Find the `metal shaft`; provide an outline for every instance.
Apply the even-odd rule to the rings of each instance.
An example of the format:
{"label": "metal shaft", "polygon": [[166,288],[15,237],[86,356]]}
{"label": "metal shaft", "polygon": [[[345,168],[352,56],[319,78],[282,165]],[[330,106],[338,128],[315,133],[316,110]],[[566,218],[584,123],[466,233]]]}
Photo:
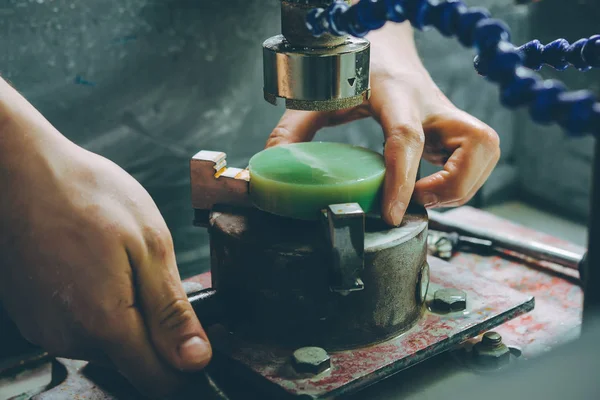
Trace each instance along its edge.
{"label": "metal shaft", "polygon": [[597,319],[598,313],[600,306],[600,211],[598,207],[600,204],[600,140],[596,138],[594,168],[593,166],[592,181],[591,214],[589,225],[589,234],[587,260],[584,266],[584,310],[583,314],[584,328],[588,326],[592,319]]}
{"label": "metal shaft", "polygon": [[496,233],[476,227],[471,224],[465,224],[453,221],[438,212],[429,211],[429,216],[431,229],[449,232],[456,232],[460,234],[477,238],[491,241],[494,247],[514,252],[543,261],[551,262],[572,269],[579,270],[580,263],[584,255],[531,240],[526,240],[506,234]]}

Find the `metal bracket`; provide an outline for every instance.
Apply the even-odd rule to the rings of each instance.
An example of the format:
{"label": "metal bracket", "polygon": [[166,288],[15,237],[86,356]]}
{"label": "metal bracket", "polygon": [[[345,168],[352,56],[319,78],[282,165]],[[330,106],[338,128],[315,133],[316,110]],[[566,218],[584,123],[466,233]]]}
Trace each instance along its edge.
{"label": "metal bracket", "polygon": [[238,206],[251,206],[248,195],[249,189],[249,173],[247,169],[233,168],[228,168],[226,161],[226,153],[220,152],[202,150],[192,157],[190,164],[191,180],[191,195],[193,208],[197,210],[210,210],[217,204],[224,204]]}
{"label": "metal bracket", "polygon": [[360,274],[364,267],[365,213],[358,203],[354,203],[329,205],[323,212],[323,220],[326,225],[326,232],[331,244],[332,265],[331,270],[331,290],[342,295],[347,295],[353,291],[359,291],[364,289],[364,284],[360,278]]}

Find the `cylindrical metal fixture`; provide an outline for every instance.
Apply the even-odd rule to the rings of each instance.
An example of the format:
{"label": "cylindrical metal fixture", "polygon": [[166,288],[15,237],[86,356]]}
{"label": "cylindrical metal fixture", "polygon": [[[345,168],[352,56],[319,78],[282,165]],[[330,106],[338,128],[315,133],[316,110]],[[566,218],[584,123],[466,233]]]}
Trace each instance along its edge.
{"label": "cylindrical metal fixture", "polygon": [[273,104],[277,104],[277,98],[283,98],[287,109],[318,111],[330,111],[354,107],[363,103],[369,96],[369,73],[370,53],[369,42],[363,39],[325,35],[315,38],[305,26],[307,12],[316,7],[325,7],[333,2],[330,0],[283,0],[282,5],[282,34],[266,40],[263,45],[264,79],[264,99]]}
{"label": "cylindrical metal fixture", "polygon": [[597,321],[600,314],[600,292],[597,287],[600,283],[600,139],[596,139],[593,169],[592,174],[591,207],[591,214],[589,224],[589,228],[588,251],[585,264],[583,267],[585,280],[584,285],[583,334],[588,334],[590,329],[594,327],[594,321]]}
{"label": "cylindrical metal fixture", "polygon": [[427,215],[423,208],[409,210],[401,227],[391,229],[378,219],[367,219],[364,243],[364,268],[360,275],[365,289],[342,295],[331,290],[331,248],[320,223],[286,219],[267,214],[255,209],[241,209],[212,212],[209,230],[211,245],[213,288],[217,290],[225,310],[226,324],[233,332],[261,342],[298,347],[319,346],[329,350],[353,348],[383,341],[399,334],[410,328],[422,315],[429,278],[426,257]]}
{"label": "cylindrical metal fixture", "polygon": [[289,45],[283,36],[281,35],[268,39],[263,45],[264,81],[264,91],[265,99],[275,105],[277,97],[285,99],[287,108],[303,110],[326,111],[353,107],[361,104],[369,96],[369,67],[370,53],[369,42],[363,39],[350,38],[344,44],[333,48],[296,48]]}

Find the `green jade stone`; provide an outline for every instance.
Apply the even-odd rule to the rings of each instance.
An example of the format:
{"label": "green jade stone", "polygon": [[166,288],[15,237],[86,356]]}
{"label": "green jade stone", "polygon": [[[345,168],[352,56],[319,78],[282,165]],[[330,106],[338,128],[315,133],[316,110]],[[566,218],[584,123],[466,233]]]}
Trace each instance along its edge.
{"label": "green jade stone", "polygon": [[364,148],[340,143],[320,142],[311,142],[277,146],[262,151],[252,157],[249,163],[250,183],[250,199],[258,209],[280,216],[305,220],[317,220],[322,209],[331,204],[358,203],[366,213],[378,211],[385,172],[383,155]]}

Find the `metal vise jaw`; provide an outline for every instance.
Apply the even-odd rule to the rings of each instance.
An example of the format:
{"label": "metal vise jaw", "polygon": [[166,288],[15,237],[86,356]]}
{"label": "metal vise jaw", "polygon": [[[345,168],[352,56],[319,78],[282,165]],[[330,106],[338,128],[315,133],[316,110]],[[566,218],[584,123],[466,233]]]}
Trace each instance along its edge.
{"label": "metal vise jaw", "polygon": [[222,204],[246,207],[250,206],[249,195],[249,171],[245,169],[227,167],[226,154],[222,152],[202,150],[192,157],[190,164],[192,205],[195,211],[194,225],[208,228],[208,220],[210,212],[216,204]]}

